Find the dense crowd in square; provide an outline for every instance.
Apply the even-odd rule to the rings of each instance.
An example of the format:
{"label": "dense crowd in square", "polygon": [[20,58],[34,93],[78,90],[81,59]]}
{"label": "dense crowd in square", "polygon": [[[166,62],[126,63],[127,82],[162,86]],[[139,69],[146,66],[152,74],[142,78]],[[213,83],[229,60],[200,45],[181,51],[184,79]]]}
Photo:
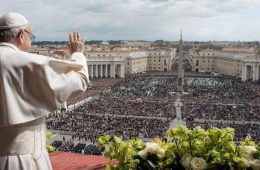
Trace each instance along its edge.
{"label": "dense crowd in square", "polygon": [[[93,143],[102,135],[113,135],[120,136],[124,139],[137,138],[153,138],[157,136],[165,138],[165,131],[169,128],[171,121],[176,117],[175,110],[175,103],[177,84],[177,79],[176,75],[164,74],[142,74],[140,75],[129,76],[124,79],[109,79],[93,80],[93,84],[92,88],[97,89],[99,88],[98,97],[78,107],[66,114],[54,114],[48,118],[47,127],[50,129],[68,132],[72,135],[74,139],[84,139]],[[185,77],[184,76],[182,101],[184,105],[182,109],[182,117],[186,122],[188,127],[194,127],[197,125],[207,128],[217,127],[221,128],[229,126],[236,129],[236,133],[235,140],[240,140],[250,134],[254,140],[260,141],[259,135],[260,129],[260,87],[260,82],[243,82],[238,79],[230,77],[218,77],[201,75],[197,76],[193,74]],[[91,93],[91,89],[84,94],[79,96],[77,100],[73,99],[73,101],[79,101],[85,98]],[[110,85],[104,86],[106,81],[110,81]],[[214,122],[208,121],[213,119]],[[70,101],[69,103],[75,103]]]}
{"label": "dense crowd in square", "polygon": [[55,140],[51,145],[55,147],[57,151],[71,152],[76,153],[88,155],[101,155],[101,151],[97,145],[91,144],[85,145],[87,144],[79,143],[75,145],[73,142],[69,141],[63,141]]}

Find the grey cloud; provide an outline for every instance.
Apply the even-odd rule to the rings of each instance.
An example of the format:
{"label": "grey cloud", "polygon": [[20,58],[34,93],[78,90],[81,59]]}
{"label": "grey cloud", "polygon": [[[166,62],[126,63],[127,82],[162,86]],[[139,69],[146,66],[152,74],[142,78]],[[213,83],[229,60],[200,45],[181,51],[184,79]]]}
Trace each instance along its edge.
{"label": "grey cloud", "polygon": [[[250,35],[242,32],[233,30],[246,19],[243,14],[254,8],[260,4],[259,0],[86,0],[60,0],[56,1],[50,0],[0,0],[1,5],[0,8],[1,14],[10,11],[16,11],[25,15],[30,21],[33,27],[34,32],[38,35],[39,40],[46,40],[67,39],[67,32],[78,30],[91,39],[141,39],[154,40],[163,36],[175,40],[179,38],[179,29],[183,29],[187,39],[201,39],[205,40],[214,38],[214,37],[226,39],[230,33],[230,39],[238,36],[234,33],[240,34],[242,38]],[[257,18],[249,20],[243,28],[249,30],[255,28],[259,28],[259,22],[256,22]]]}

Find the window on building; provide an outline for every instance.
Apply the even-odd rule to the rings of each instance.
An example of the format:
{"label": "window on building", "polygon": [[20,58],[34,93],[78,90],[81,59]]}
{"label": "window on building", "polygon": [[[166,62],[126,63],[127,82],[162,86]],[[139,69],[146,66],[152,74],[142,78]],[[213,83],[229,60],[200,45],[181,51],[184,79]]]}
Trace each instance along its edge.
{"label": "window on building", "polygon": [[199,60],[196,60],[196,66],[199,66]]}

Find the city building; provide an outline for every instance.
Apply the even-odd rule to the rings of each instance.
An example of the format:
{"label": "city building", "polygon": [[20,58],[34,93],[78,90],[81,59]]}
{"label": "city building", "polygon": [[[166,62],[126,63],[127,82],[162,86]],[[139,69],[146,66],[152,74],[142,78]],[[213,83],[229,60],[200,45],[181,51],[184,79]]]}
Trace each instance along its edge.
{"label": "city building", "polygon": [[145,50],[141,49],[139,50],[135,48],[134,49],[130,48],[123,47],[123,48],[118,47],[110,50],[101,50],[101,51],[93,49],[85,52],[87,59],[89,68],[89,72],[90,78],[99,77],[111,77],[113,78],[118,77],[123,78],[126,74],[144,73],[148,71],[170,71],[173,60],[176,54],[176,49],[169,48],[167,49],[147,49]]}
{"label": "city building", "polygon": [[260,79],[260,58],[259,51],[254,48],[223,48],[222,50],[204,49],[194,48],[190,49],[189,53],[192,63],[192,71],[201,72],[205,72],[221,74],[233,76],[240,77],[243,81],[250,80],[256,81]]}

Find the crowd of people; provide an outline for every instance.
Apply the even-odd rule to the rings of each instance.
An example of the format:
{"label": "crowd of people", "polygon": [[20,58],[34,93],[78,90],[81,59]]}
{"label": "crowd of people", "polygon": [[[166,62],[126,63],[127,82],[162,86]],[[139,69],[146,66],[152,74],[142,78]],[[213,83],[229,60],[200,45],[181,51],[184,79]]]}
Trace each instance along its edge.
{"label": "crowd of people", "polygon": [[[125,139],[134,138],[153,138],[157,136],[165,137],[165,131],[169,128],[171,121],[176,117],[175,110],[175,102],[177,86],[177,79],[176,75],[153,75],[139,75],[129,76],[124,79],[104,80],[105,81],[111,81],[110,85],[104,86],[105,82],[101,83],[102,88],[99,92],[99,97],[79,106],[69,113],[60,115],[56,114],[48,119],[47,126],[50,129],[70,132],[73,137],[86,140],[95,143],[99,136],[108,134],[111,135],[121,136]],[[224,127],[228,126],[236,128],[236,140],[242,139],[249,134],[257,140],[260,140],[257,136],[259,128],[257,124],[250,123],[250,121],[258,122],[260,111],[260,92],[259,83],[243,82],[234,78],[229,78],[209,76],[199,76],[191,75],[183,78],[183,92],[182,99],[183,105],[182,112],[182,116],[187,123],[188,128],[196,125],[200,125],[206,128],[211,127]],[[229,120],[234,121],[232,124],[222,123],[221,120]],[[216,120],[220,122],[212,123],[206,121],[208,120]],[[80,99],[85,98],[86,93],[79,97]],[[241,122],[246,121],[242,127]],[[237,120],[241,124],[236,124]],[[195,121],[199,118],[200,122]],[[94,86],[95,80],[92,81]],[[203,121],[208,123],[201,123]]]}
{"label": "crowd of people", "polygon": [[188,120],[195,119],[204,119],[223,120],[244,121],[259,121],[260,119],[260,105],[239,104],[221,104],[193,103],[186,103],[185,102],[183,115],[184,119],[190,119]]}
{"label": "crowd of people", "polygon": [[99,95],[101,93],[106,89],[109,87],[113,86],[115,83],[121,81],[121,79],[113,79],[107,78],[104,78],[100,79],[96,79],[88,84],[88,90],[87,90],[83,93],[80,94],[76,96],[70,97],[67,102],[68,105],[72,105],[77,103],[89,97],[96,96],[94,95]]}
{"label": "crowd of people", "polygon": [[136,117],[131,117],[123,116],[123,117],[107,115],[98,115],[100,114],[93,115],[89,115],[82,113],[75,112],[68,114],[56,115],[56,117],[47,121],[47,128],[50,129],[62,131],[71,132],[73,139],[78,138],[78,140],[85,139],[85,141],[89,141],[95,143],[99,137],[99,136],[103,135],[120,136],[124,139],[141,138],[153,138],[157,136],[163,136],[165,132],[169,126],[170,120],[163,119]]}
{"label": "crowd of people", "polygon": [[51,145],[56,148],[57,152],[58,151],[70,152],[75,153],[89,155],[101,155],[101,151],[102,152],[97,145],[91,144],[87,145],[85,144],[79,143],[75,145],[73,142],[59,141],[54,141]]}
{"label": "crowd of people", "polygon": [[167,99],[163,101],[159,99],[155,98],[150,98],[142,97],[138,98],[129,96],[117,96],[113,93],[109,93],[97,99],[87,103],[82,106],[80,106],[74,111],[83,112],[87,114],[97,114],[124,115],[138,116],[155,117],[164,117],[171,118],[175,116],[174,113],[175,113],[174,108],[174,102],[170,102]]}
{"label": "crowd of people", "polygon": [[245,104],[249,103],[254,105],[260,103],[260,92],[259,88],[257,88],[249,82],[243,82],[239,80],[232,78],[234,79],[220,78],[188,78],[184,84],[184,91],[188,93],[188,94],[184,96],[184,101],[188,102],[205,103],[217,103],[234,104],[232,103],[239,104]]}

